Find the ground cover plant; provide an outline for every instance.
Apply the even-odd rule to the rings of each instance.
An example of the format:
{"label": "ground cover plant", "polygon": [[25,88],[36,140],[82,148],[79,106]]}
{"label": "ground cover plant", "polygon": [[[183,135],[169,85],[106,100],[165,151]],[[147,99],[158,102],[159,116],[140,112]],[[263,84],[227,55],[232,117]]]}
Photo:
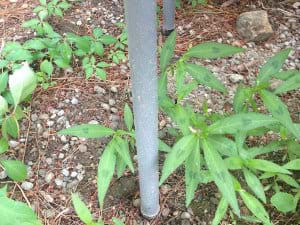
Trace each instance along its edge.
{"label": "ground cover plant", "polygon": [[[205,85],[226,94],[226,88],[209,70],[200,65],[189,63],[191,58],[215,59],[221,57],[227,57],[245,50],[240,48],[218,43],[205,43],[192,47],[174,64],[169,65],[176,43],[176,35],[174,31],[168,38],[161,51],[160,58],[159,103],[161,110],[169,116],[176,124],[175,134],[177,141],[172,148],[160,141],[160,149],[168,153],[161,173],[160,184],[164,183],[170,174],[174,172],[179,166],[184,165],[185,169],[186,195],[186,206],[189,206],[200,183],[214,182],[222,196],[212,224],[218,225],[229,208],[236,216],[248,221],[272,224],[271,220],[263,205],[267,203],[265,191],[269,189],[274,192],[270,202],[281,212],[295,212],[299,201],[300,193],[299,185],[292,175],[292,170],[299,170],[299,154],[296,150],[300,145],[295,141],[300,138],[300,125],[292,122],[287,108],[277,95],[281,93],[299,88],[299,71],[290,71],[278,72],[292,49],[283,50],[267,61],[258,74],[255,87],[239,87],[234,98],[234,115],[209,114],[203,105],[203,114],[195,113],[192,106],[183,104],[183,99],[199,85]],[[98,169],[98,197],[101,207],[103,206],[104,198],[116,168],[119,177],[127,165],[133,173],[134,169],[130,156],[127,137],[134,137],[134,133],[121,130],[117,131],[98,125],[86,125],[76,126],[60,131],[60,134],[89,138],[97,138],[113,135],[112,139],[101,156]],[[249,135],[260,136],[271,131],[280,134],[280,138],[271,142],[266,146],[248,146],[246,140]],[[287,159],[285,165],[279,165],[267,159],[260,159],[261,155],[280,150],[287,147]],[[168,96],[167,85],[167,77],[170,73],[176,77],[176,102]],[[124,118],[128,131],[132,131],[132,114],[127,105],[124,110],[125,114]],[[254,95],[259,95],[270,114],[259,112]],[[241,215],[238,200],[237,193],[252,215]],[[271,77],[285,81],[273,91],[269,90]],[[280,186],[281,181],[290,186],[288,194]],[[185,84],[185,77],[188,72],[195,80]],[[264,188],[263,182],[271,177],[276,179]]]}

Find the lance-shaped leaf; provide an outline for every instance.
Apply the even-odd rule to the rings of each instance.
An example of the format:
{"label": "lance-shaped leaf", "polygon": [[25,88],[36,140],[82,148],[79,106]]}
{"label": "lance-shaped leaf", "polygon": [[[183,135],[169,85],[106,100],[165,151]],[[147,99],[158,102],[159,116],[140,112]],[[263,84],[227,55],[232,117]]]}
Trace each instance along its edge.
{"label": "lance-shaped leaf", "polygon": [[294,124],[293,123],[288,110],[286,106],[281,100],[281,99],[269,91],[263,90],[260,92],[263,101],[266,107],[271,114],[294,135],[299,139],[300,139],[300,129]]}
{"label": "lance-shaped leaf", "polygon": [[117,176],[118,178],[122,177],[123,174],[126,168],[126,164],[120,155],[117,154],[116,157],[116,168]]}
{"label": "lance-shaped leaf", "polygon": [[285,168],[270,161],[259,159],[250,159],[246,161],[246,165],[250,168],[255,169],[262,171],[269,172],[278,173],[291,174],[291,172],[286,169]]}
{"label": "lance-shaped leaf", "polygon": [[292,177],[288,175],[284,174],[278,174],[277,177],[278,175],[278,179],[282,180],[282,181],[291,186],[296,188],[300,188],[300,186],[296,180]]}
{"label": "lance-shaped leaf", "polygon": [[285,61],[288,57],[289,53],[290,53],[291,49],[286,49],[278,53],[267,61],[262,67],[257,77],[257,84],[269,81],[269,80],[274,74],[278,73]]}
{"label": "lance-shaped leaf", "polygon": [[290,78],[294,76],[300,76],[300,71],[298,70],[287,70],[289,71],[285,71],[274,74],[274,77],[281,80],[285,80],[284,81],[289,79]]}
{"label": "lance-shaped leaf", "polygon": [[178,91],[179,93],[184,86],[185,82],[185,76],[186,72],[185,63],[181,61],[178,61],[176,65],[176,89],[177,95],[178,97]]}
{"label": "lance-shaped leaf", "polygon": [[130,108],[126,102],[124,109],[124,119],[126,126],[129,131],[132,130],[133,124],[133,114]]}
{"label": "lance-shaped leaf", "polygon": [[295,159],[289,162],[283,166],[285,169],[294,170],[300,170],[300,159]]}
{"label": "lance-shaped leaf", "polygon": [[185,67],[186,67],[186,71],[194,78],[196,79],[199,84],[203,84],[209,87],[217,90],[221,92],[226,92],[226,89],[224,85],[213,75],[211,71],[202,66],[194,64],[186,64]]}
{"label": "lance-shaped leaf", "polygon": [[[8,81],[8,72],[2,72],[0,75],[0,93],[4,92],[6,90]],[[1,67],[0,65],[0,69],[2,69]]]}
{"label": "lance-shaped leaf", "polygon": [[193,91],[198,85],[196,81],[193,81],[189,83],[184,85],[181,89],[177,91],[177,95],[178,101],[181,101],[183,99]]}
{"label": "lance-shaped leaf", "polygon": [[245,168],[244,167],[243,172],[244,176],[247,183],[250,188],[258,198],[262,200],[265,204],[266,202],[266,197],[265,195],[263,186],[260,181],[256,176],[256,175],[252,173],[252,172]]}
{"label": "lance-shaped leaf", "polygon": [[123,140],[123,139],[117,136],[111,141],[112,148],[113,147],[118,154],[119,155],[120,155],[122,159],[128,166],[132,173],[134,173],[134,167],[131,158],[129,150],[129,148],[127,140]]}
{"label": "lance-shaped leaf", "polygon": [[185,54],[185,56],[206,59],[215,59],[217,58],[231,56],[237,53],[243,52],[244,50],[243,48],[235,47],[230,45],[217,43],[215,42],[209,42],[201,44],[195,46],[188,50]]}
{"label": "lance-shaped leaf", "polygon": [[6,99],[1,96],[0,97],[0,116],[1,116],[7,112],[8,110],[8,104],[6,100]]}
{"label": "lance-shaped leaf", "polygon": [[176,33],[174,30],[168,37],[165,42],[162,48],[160,56],[160,68],[163,73],[165,71],[167,67],[170,62],[171,58],[173,57],[176,41]]}
{"label": "lance-shaped leaf", "polygon": [[212,225],[219,225],[222,219],[225,215],[228,208],[228,203],[224,197],[222,197],[219,203],[216,211],[215,214],[214,218],[212,222]]}
{"label": "lance-shaped leaf", "polygon": [[93,223],[93,219],[92,215],[90,211],[85,204],[80,198],[78,195],[79,194],[72,194],[72,202],[75,209],[76,213],[79,217],[81,221],[88,225],[92,225]]}
{"label": "lance-shaped leaf", "polygon": [[240,190],[239,193],[248,209],[259,219],[265,224],[267,225],[271,225],[272,224],[270,221],[269,216],[262,204],[253,196],[244,190]]}
{"label": "lance-shaped leaf", "polygon": [[208,139],[209,143],[213,146],[213,148],[218,150],[219,153],[225,156],[238,156],[238,153],[236,145],[233,141],[227,138],[222,135],[211,135],[213,136],[209,136]]}
{"label": "lance-shaped leaf", "polygon": [[300,87],[300,75],[295,75],[297,76],[294,76],[285,81],[275,89],[274,93],[277,94],[279,94],[293,90],[299,89]]}
{"label": "lance-shaped leaf", "polygon": [[171,151],[172,150],[171,147],[161,140],[159,139],[158,143],[159,143],[158,149],[163,152],[167,152],[167,153]]}
{"label": "lance-shaped leaf", "polygon": [[165,97],[167,94],[167,72],[162,72],[158,80],[158,92],[159,104],[162,105],[161,102]]}
{"label": "lance-shaped leaf", "polygon": [[103,208],[104,199],[110,183],[113,177],[116,161],[116,156],[114,150],[111,145],[110,142],[105,149],[100,159],[100,161],[98,167],[97,179],[98,193],[98,198],[100,205],[101,208]]}
{"label": "lance-shaped leaf", "polygon": [[269,116],[257,113],[250,112],[248,113],[242,113],[233,115],[220,120],[219,120],[208,127],[208,132],[211,134],[233,134],[237,132],[242,128],[244,132],[245,131],[251,130],[260,127],[266,126],[277,123],[279,121]]}
{"label": "lance-shaped leaf", "polygon": [[59,131],[58,134],[63,135],[68,135],[80,137],[85,138],[99,138],[112,135],[116,132],[115,131],[111,129],[100,125],[94,124],[84,124],[80,125],[76,125],[72,127]]}
{"label": "lance-shaped leaf", "polygon": [[43,224],[38,221],[37,217],[32,209],[25,204],[21,202],[15,201],[7,197],[7,188],[5,185],[4,187],[0,189],[0,205],[1,225],[15,225],[19,224],[34,225],[41,225]]}
{"label": "lance-shaped leaf", "polygon": [[203,142],[203,147],[205,160],[209,170],[210,171],[215,183],[217,186],[219,190],[232,208],[235,213],[239,216],[240,214],[239,208],[235,192],[232,178],[225,164],[225,163],[217,151],[208,141],[204,139]]}
{"label": "lance-shaped leaf", "polygon": [[244,112],[247,111],[244,102],[251,97],[251,90],[250,88],[246,88],[238,87],[235,94],[233,101],[233,107],[235,112],[238,113]]}
{"label": "lance-shaped leaf", "polygon": [[286,142],[284,141],[274,141],[269,144],[265,146],[256,147],[252,148],[250,148],[248,152],[248,156],[251,158],[254,158],[259,155],[278,151],[286,147]]}
{"label": "lance-shaped leaf", "polygon": [[186,207],[188,207],[193,199],[194,197],[195,192],[198,186],[200,177],[201,177],[201,166],[200,151],[199,140],[198,140],[195,146],[193,151],[191,153],[187,158],[185,162],[185,173],[186,193]]}
{"label": "lance-shaped leaf", "polygon": [[26,179],[27,175],[27,168],[21,161],[15,160],[1,160],[0,163],[4,168],[7,174],[12,180],[17,181],[22,181]]}
{"label": "lance-shaped leaf", "polygon": [[15,70],[13,74],[9,76],[9,85],[10,89],[14,102],[15,107],[24,99],[30,95],[31,94],[32,94],[35,89],[37,84],[36,77],[33,71],[29,66],[27,63],[20,68],[16,70]]}
{"label": "lance-shaped leaf", "polygon": [[6,140],[3,136],[0,140],[0,154],[2,154],[6,152],[8,150],[9,146],[7,139]]}
{"label": "lance-shaped leaf", "polygon": [[167,155],[162,171],[162,174],[160,180],[160,184],[162,184],[172,172],[174,172],[187,158],[194,149],[198,141],[198,138],[194,135],[187,135],[189,136],[185,136],[178,141],[173,147],[171,152]]}

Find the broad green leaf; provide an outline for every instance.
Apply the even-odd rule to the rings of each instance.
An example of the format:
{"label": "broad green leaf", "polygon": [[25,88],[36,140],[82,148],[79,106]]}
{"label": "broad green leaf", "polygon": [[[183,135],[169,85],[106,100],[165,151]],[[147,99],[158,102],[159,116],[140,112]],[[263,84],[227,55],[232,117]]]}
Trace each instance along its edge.
{"label": "broad green leaf", "polygon": [[300,88],[300,74],[295,76],[294,76],[285,81],[275,89],[274,93],[277,94],[279,94],[293,90],[298,89]]}
{"label": "broad green leaf", "polygon": [[[285,169],[294,170],[300,170],[300,159],[295,159],[289,162],[283,166]],[[298,151],[300,150],[299,148]]]}
{"label": "broad green leaf", "polygon": [[1,225],[26,225],[41,225],[43,224],[38,221],[37,217],[32,209],[24,203],[10,199],[6,196],[7,191],[7,189],[5,185],[4,187],[0,189],[1,194],[0,197],[0,209],[1,221]]}
{"label": "broad green leaf", "polygon": [[30,95],[31,94],[32,94],[36,87],[37,83],[36,77],[32,69],[30,68],[28,64],[24,64],[20,69],[15,70],[13,74],[9,76],[9,85],[12,96],[14,100],[14,103],[15,107],[24,99]]}
{"label": "broad green leaf", "polygon": [[176,31],[173,31],[168,37],[165,42],[162,48],[160,56],[160,69],[163,73],[167,68],[167,67],[170,62],[170,61],[174,54],[174,51],[176,43]]}
{"label": "broad green leaf", "polygon": [[185,174],[186,194],[186,207],[188,207],[192,201],[194,197],[194,195],[199,183],[199,179],[201,176],[200,172],[201,168],[200,150],[199,141],[200,140],[198,140],[194,147],[194,148],[190,154],[185,161]]}
{"label": "broad green leaf", "polygon": [[76,213],[79,217],[81,221],[88,225],[92,225],[93,223],[93,219],[92,215],[90,211],[85,204],[80,198],[78,195],[73,193],[72,196],[72,202],[75,209]]}
{"label": "broad green leaf", "polygon": [[131,158],[129,150],[129,148],[127,140],[123,140],[123,139],[117,136],[115,136],[111,142],[111,147],[117,152],[120,157],[121,155],[122,160],[127,164],[130,169],[133,174],[134,172],[134,167]]}
{"label": "broad green leaf", "polygon": [[102,43],[98,42],[97,42],[93,44],[93,47],[96,54],[97,52],[97,55],[101,57],[102,55],[103,57],[104,52],[104,48]]}
{"label": "broad green leaf", "polygon": [[106,80],[107,75],[105,71],[106,70],[104,70],[100,68],[96,68],[96,74],[98,78],[99,76],[99,79],[104,80]]}
{"label": "broad green leaf", "polygon": [[103,34],[103,30],[99,28],[95,28],[93,31],[93,34],[95,38],[98,38],[102,36]]}
{"label": "broad green leaf", "polygon": [[250,159],[248,160],[247,160],[246,164],[249,168],[256,169],[261,171],[277,173],[290,174],[292,173],[286,169],[285,168],[274,163],[273,162],[261,159]]}
{"label": "broad green leaf", "polygon": [[34,18],[34,19],[29,20],[24,22],[22,25],[22,27],[26,28],[33,27],[37,26],[40,22],[39,20]]}
{"label": "broad green leaf", "polygon": [[132,130],[133,126],[133,114],[130,108],[127,103],[126,103],[124,107],[124,119],[126,126],[129,131]]}
{"label": "broad green leaf", "polygon": [[34,38],[36,39],[31,39],[25,42],[23,46],[26,50],[27,49],[42,50],[46,48],[46,46],[43,41],[42,39]]}
{"label": "broad green leaf", "polygon": [[[291,159],[295,159],[300,157],[300,153],[299,148],[300,150],[300,144],[297,142],[293,140],[289,140],[288,143],[288,150],[289,158]],[[299,128],[300,130],[300,127]]]}
{"label": "broad green leaf", "polygon": [[242,87],[238,87],[235,94],[233,101],[233,106],[235,113],[239,113],[247,111],[244,102],[248,99],[250,99],[251,95],[251,89],[249,88]]}
{"label": "broad green leaf", "polygon": [[288,175],[284,174],[277,174],[278,178],[287,184],[291,186],[296,188],[300,188],[300,186],[294,178]]}
{"label": "broad green leaf", "polygon": [[244,132],[245,131],[251,130],[260,127],[267,126],[273,124],[278,123],[278,120],[266,115],[251,112],[247,113],[242,113],[233,115],[220,120],[219,120],[208,127],[208,132],[211,134],[233,134],[237,132],[242,128]]}
{"label": "broad green leaf", "polygon": [[0,94],[6,90],[8,81],[8,74],[9,73],[5,72],[1,74],[0,75]]}
{"label": "broad green leaf", "polygon": [[84,124],[80,125],[76,125],[72,127],[59,131],[58,134],[63,135],[68,135],[86,138],[99,138],[112,135],[116,132],[115,131],[109,128],[107,128],[103,126],[95,124]]}
{"label": "broad green leaf", "polygon": [[103,208],[104,200],[107,191],[111,180],[112,180],[114,172],[116,161],[116,156],[114,150],[111,145],[110,142],[107,147],[105,149],[100,159],[100,161],[98,167],[97,179],[98,193],[98,198],[100,205],[101,208]]}
{"label": "broad green leaf", "polygon": [[205,138],[203,141],[203,145],[204,157],[209,170],[210,171],[215,183],[217,186],[219,190],[232,208],[235,213],[239,216],[240,212],[235,192],[231,175],[228,170],[225,164],[225,163],[217,151]]}
{"label": "broad green leaf", "polygon": [[298,76],[300,75],[300,71],[298,70],[287,70],[289,71],[285,71],[274,74],[274,77],[281,80],[285,80],[284,81],[289,79],[290,78],[294,76]]}
{"label": "broad green leaf", "polygon": [[209,136],[208,139],[209,143],[213,146],[213,148],[218,150],[219,153],[225,156],[238,156],[238,153],[236,145],[233,141],[227,138],[222,135],[211,135],[213,136]]}
{"label": "broad green leaf", "polygon": [[110,35],[104,35],[99,38],[99,39],[103,44],[107,45],[114,44],[117,40],[116,38]]}
{"label": "broad green leaf", "polygon": [[49,76],[51,76],[53,72],[54,68],[52,64],[52,63],[47,60],[45,60],[41,63],[40,68],[40,69],[43,73],[44,72]]}
{"label": "broad green leaf", "polygon": [[2,131],[3,131],[8,134],[12,136],[13,138],[17,138],[19,135],[19,125],[17,119],[14,117],[11,116],[4,120],[4,121],[2,125]]}
{"label": "broad green leaf", "polygon": [[0,154],[2,154],[6,152],[8,150],[9,146],[7,139],[6,140],[3,136],[0,140]]}
{"label": "broad green leaf", "polygon": [[269,144],[265,146],[263,146],[251,148],[248,151],[248,155],[250,158],[254,158],[259,155],[278,151],[286,147],[286,142],[284,141],[274,141]]}
{"label": "broad green leaf", "polygon": [[209,43],[205,43],[197,45],[188,50],[185,54],[185,55],[189,57],[193,57],[205,59],[215,59],[217,58],[231,56],[237,53],[243,52],[244,50],[243,48],[235,47],[230,45],[217,43],[213,42],[207,42]]}
{"label": "broad green leaf", "polygon": [[216,211],[215,214],[214,218],[212,222],[212,225],[219,225],[222,219],[225,215],[228,208],[228,203],[224,197],[222,197],[219,203]]}
{"label": "broad green leaf", "polygon": [[258,84],[269,81],[269,80],[274,74],[278,73],[284,63],[288,57],[289,53],[290,53],[291,49],[286,49],[278,53],[267,61],[262,67],[257,77],[257,84]]}
{"label": "broad green leaf", "polygon": [[5,98],[3,98],[0,94],[0,116],[1,116],[7,112],[8,110],[8,104]]}
{"label": "broad green leaf", "polygon": [[243,165],[243,159],[239,156],[233,156],[226,158],[224,161],[226,165],[226,167],[230,170],[237,170],[242,169]]}
{"label": "broad green leaf", "polygon": [[0,160],[0,163],[4,168],[7,174],[12,180],[17,181],[22,181],[26,179],[27,173],[27,168],[21,161],[15,160]]}
{"label": "broad green leaf", "polygon": [[257,197],[264,203],[266,203],[266,198],[263,185],[262,185],[260,181],[256,176],[256,175],[249,170],[245,168],[244,167],[243,172],[244,176],[247,183],[250,188]]}
{"label": "broad green leaf", "polygon": [[221,92],[226,92],[226,88],[225,87],[209,70],[202,66],[194,64],[186,64],[185,66],[186,70],[192,77],[196,79],[199,84],[203,84],[209,87],[217,90]]}
{"label": "broad green leaf", "polygon": [[295,210],[296,206],[294,203],[294,196],[290,194],[282,192],[277,192],[276,194],[271,197],[271,202],[273,206],[274,206],[280,211],[284,213],[290,212]]}
{"label": "broad green leaf", "polygon": [[283,125],[294,135],[299,139],[300,139],[300,129],[294,125],[291,118],[288,110],[286,106],[281,100],[281,99],[272,93],[268,91],[264,90],[261,91],[261,96],[264,103],[269,112]]}
{"label": "broad green leaf", "polygon": [[197,137],[194,135],[187,135],[189,136],[185,136],[178,141],[173,147],[172,150],[167,156],[163,166],[162,173],[160,180],[160,184],[162,184],[172,172],[174,172],[187,158],[194,149],[198,141]]}
{"label": "broad green leaf", "polygon": [[122,221],[117,218],[112,218],[112,220],[114,223],[114,225],[125,225]]}
{"label": "broad green leaf", "polygon": [[78,49],[79,49],[86,53],[89,53],[91,46],[91,42],[90,37],[84,36],[81,37],[79,36],[74,39],[74,40]]}
{"label": "broad green leaf", "polygon": [[120,155],[117,154],[116,157],[116,168],[117,176],[118,178],[122,177],[123,174],[126,168],[126,164]]}
{"label": "broad green leaf", "polygon": [[168,153],[172,150],[170,146],[165,143],[161,140],[158,141],[159,144],[158,149],[163,152],[167,152]]}
{"label": "broad green leaf", "polygon": [[270,221],[269,216],[262,204],[253,196],[245,191],[246,190],[240,190],[239,193],[248,209],[259,219],[264,223],[267,224],[271,224]]}

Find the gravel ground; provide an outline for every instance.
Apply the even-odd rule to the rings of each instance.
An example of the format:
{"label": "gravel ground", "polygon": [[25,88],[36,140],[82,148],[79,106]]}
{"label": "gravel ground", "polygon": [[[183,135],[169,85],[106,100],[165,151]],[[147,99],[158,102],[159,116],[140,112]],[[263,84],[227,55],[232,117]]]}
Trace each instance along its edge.
{"label": "gravel ground", "polygon": [[[4,157],[24,158],[29,170],[28,179],[20,185],[27,197],[45,224],[54,225],[71,225],[81,224],[74,213],[70,201],[70,192],[79,192],[93,210],[95,217],[100,215],[97,201],[95,176],[99,156],[109,140],[105,138],[98,140],[87,140],[73,137],[59,136],[55,133],[64,128],[81,123],[103,124],[115,129],[123,127],[122,111],[125,103],[130,103],[128,63],[113,67],[108,72],[108,81],[104,82],[92,79],[86,82],[79,67],[69,73],[54,77],[58,85],[45,91],[39,89],[35,94],[30,106],[29,118],[21,123],[21,135],[19,139],[10,141],[10,154]],[[287,9],[293,14],[288,15],[277,9],[277,5],[265,4],[271,20],[275,33],[269,40],[263,43],[246,42],[239,37],[235,29],[235,21],[240,12],[264,7],[258,1],[250,4],[234,5],[225,10],[212,6],[204,8],[199,6],[195,9],[177,10],[176,21],[178,36],[175,58],[180,56],[190,45],[209,40],[241,46],[248,50],[229,59],[193,61],[205,65],[225,84],[229,91],[226,96],[201,86],[185,99],[194,105],[199,112],[201,104],[206,100],[212,112],[231,111],[232,98],[237,85],[250,85],[254,83],[258,69],[270,56],[282,49],[291,47],[293,51],[283,69],[300,69],[300,41],[299,10],[289,5]],[[106,207],[103,213],[107,223],[114,216],[125,219],[127,224],[133,225],[152,224],[198,224],[203,225],[210,224],[220,196],[213,185],[204,185],[200,187],[190,208],[184,207],[184,179],[180,171],[172,176],[161,188],[161,214],[151,222],[141,218],[139,211],[139,198],[136,174],[131,174],[126,170],[125,177],[119,180],[114,180],[107,198]],[[90,33],[91,29],[98,26],[113,34],[120,32],[113,23],[124,21],[122,0],[89,0],[87,1],[74,1],[74,10],[68,11],[64,19],[51,21],[59,32]],[[7,15],[0,19],[0,36],[4,41],[15,40],[25,40],[34,34],[20,28],[20,22],[33,16],[31,12],[38,1],[10,0],[11,4],[7,6],[0,1]],[[295,121],[300,122],[299,90],[283,96]],[[272,218],[277,219],[281,225],[294,218],[272,212]],[[8,180],[3,170],[0,174],[0,183]],[[11,197],[23,200],[20,192],[16,191]],[[174,94],[174,83],[171,78],[170,92]],[[232,223],[229,215],[222,225]],[[169,124],[161,123],[161,130]],[[241,221],[236,222],[240,225],[246,224]],[[162,115],[162,120],[169,121]],[[159,35],[160,44],[163,38]]]}

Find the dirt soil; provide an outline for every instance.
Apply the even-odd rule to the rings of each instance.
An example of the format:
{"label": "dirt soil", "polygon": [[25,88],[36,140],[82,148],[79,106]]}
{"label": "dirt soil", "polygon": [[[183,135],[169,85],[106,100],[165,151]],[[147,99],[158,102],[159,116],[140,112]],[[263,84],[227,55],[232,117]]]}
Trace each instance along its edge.
{"label": "dirt soil", "polygon": [[[104,209],[101,213],[97,202],[96,185],[96,175],[98,160],[109,139],[86,140],[73,137],[58,136],[56,132],[68,126],[83,123],[98,123],[113,128],[123,128],[123,108],[125,103],[131,104],[129,71],[128,62],[112,67],[108,70],[108,80],[103,82],[96,79],[84,80],[81,66],[76,66],[70,71],[57,71],[52,80],[58,84],[46,90],[40,88],[36,91],[28,108],[28,117],[21,122],[21,135],[6,157],[24,160],[29,168],[29,177],[27,181],[33,184],[33,189],[20,191],[21,187],[5,179],[0,181],[0,185],[10,184],[10,197],[29,202],[45,225],[77,225],[82,224],[76,215],[70,201],[70,193],[77,191],[92,210],[95,217],[103,216],[106,223],[110,223],[113,216],[123,219],[129,225],[196,224],[203,225],[210,224],[220,197],[214,184],[200,185],[190,209],[185,207],[185,189],[183,171],[179,170],[167,180],[166,184],[161,186],[161,211],[157,218],[149,221],[141,217],[139,210],[139,195],[137,175],[126,171],[123,178],[113,180],[106,201]],[[226,1],[215,1],[206,6],[198,6],[194,8],[187,4],[176,11],[176,24],[178,36],[175,58],[181,55],[190,46],[206,41],[216,41],[245,47],[248,51],[230,59],[201,62],[209,67],[230,90],[227,97],[203,87],[199,87],[187,100],[197,106],[205,99],[212,111],[231,111],[232,97],[238,83],[231,82],[232,74],[242,74],[242,83],[246,85],[253,83],[259,66],[270,56],[279,50],[291,46],[294,52],[285,65],[285,69],[300,69],[299,22],[300,17],[292,6],[295,1],[245,1],[241,0],[225,8],[219,6]],[[124,21],[122,1],[116,0],[89,0],[85,1],[72,1],[73,7],[67,11],[64,19],[52,19],[50,22],[59,33],[72,32],[79,34],[89,34],[94,27],[101,27],[110,33],[118,33],[119,29],[113,23]],[[0,0],[0,37],[2,42],[13,40],[23,41],[33,36],[31,32],[20,27],[21,23],[33,17],[32,9],[38,4],[38,0]],[[262,43],[247,42],[238,36],[235,25],[237,16],[243,12],[262,8],[267,11],[275,31],[274,35],[267,41]],[[300,220],[299,213],[283,215],[279,213],[270,206],[268,210],[274,223],[280,225],[297,225]],[[295,121],[300,123],[300,93],[295,91],[283,96]],[[251,224],[231,218],[229,213],[221,225],[238,224],[236,225]],[[160,133],[163,137],[168,119],[161,115]],[[159,44],[165,39],[159,34]],[[256,140],[261,144],[269,140]],[[247,212],[247,208],[242,208],[242,212]]]}

